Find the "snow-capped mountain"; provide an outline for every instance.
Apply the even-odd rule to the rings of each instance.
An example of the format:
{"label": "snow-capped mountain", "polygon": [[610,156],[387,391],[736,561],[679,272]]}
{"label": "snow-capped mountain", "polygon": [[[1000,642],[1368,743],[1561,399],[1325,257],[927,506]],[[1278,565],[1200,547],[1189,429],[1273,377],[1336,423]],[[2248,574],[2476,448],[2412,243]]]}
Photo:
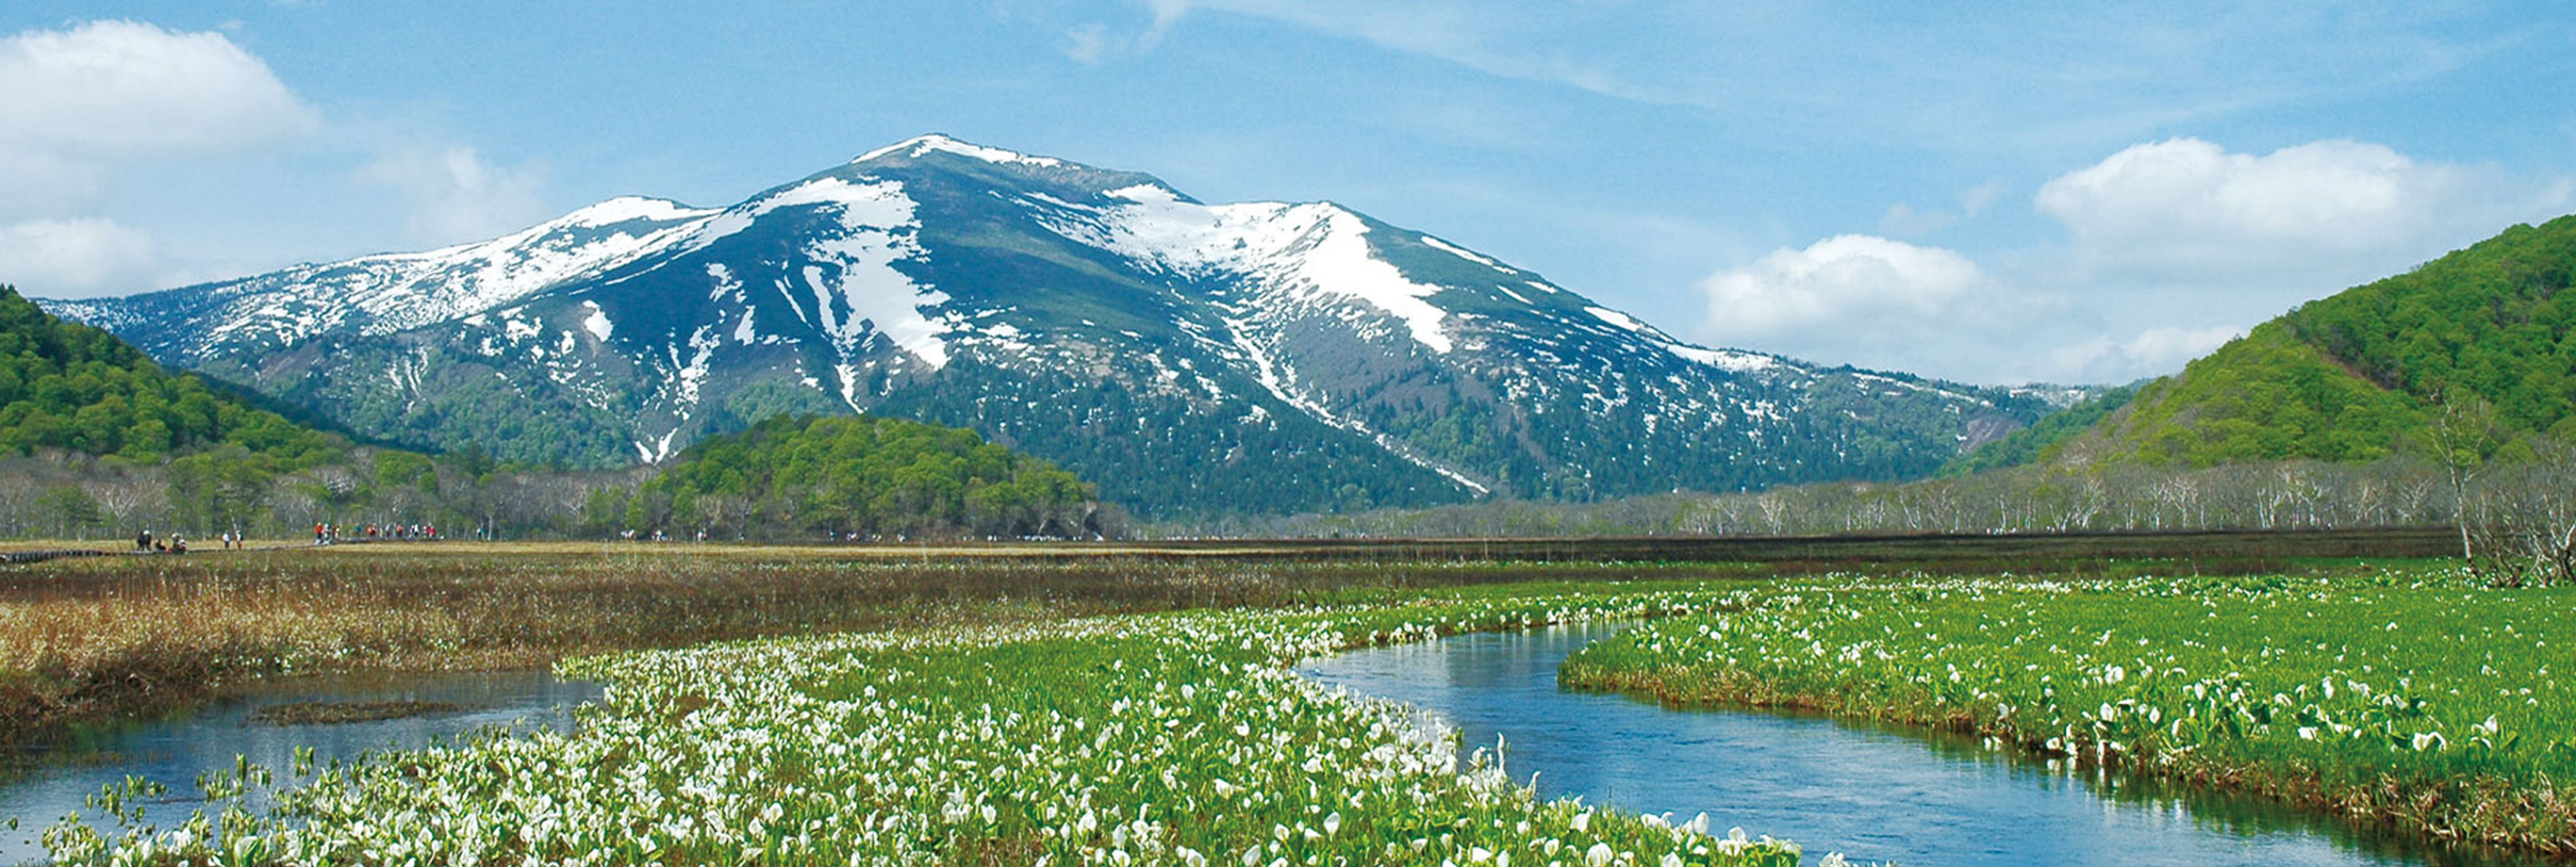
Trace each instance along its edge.
{"label": "snow-capped mountain", "polygon": [[881,412],[958,424],[1064,464],[1149,515],[1435,503],[1489,495],[1574,498],[1924,473],[1969,444],[2020,426],[2047,408],[2040,398],[1690,345],[1520,268],[1330,203],[1202,204],[1154,178],[929,136],[898,143],[720,210],[621,197],[496,240],[419,253],[381,255],[118,299],[44,302],[53,312],[109,328],[163,360],[310,405],[360,433],[434,449],[477,445],[502,458],[593,466],[665,459],[694,440],[783,412]]}

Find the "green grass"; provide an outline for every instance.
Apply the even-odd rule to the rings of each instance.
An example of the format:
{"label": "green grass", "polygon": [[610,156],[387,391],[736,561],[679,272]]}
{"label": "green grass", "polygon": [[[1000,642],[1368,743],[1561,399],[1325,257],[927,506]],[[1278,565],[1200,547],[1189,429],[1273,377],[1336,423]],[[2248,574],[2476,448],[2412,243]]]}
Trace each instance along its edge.
{"label": "green grass", "polygon": [[[1454,735],[1422,729],[1407,712],[1323,689],[1290,673],[1294,661],[1351,647],[1580,620],[1656,618],[1574,656],[1560,678],[1570,686],[1651,691],[1682,704],[1791,706],[1990,735],[1996,745],[2272,798],[2431,835],[2564,853],[2576,840],[2576,811],[2553,781],[2576,773],[2576,713],[2555,677],[2571,663],[2576,592],[2484,590],[2443,564],[2411,563],[2393,569],[2227,578],[2137,575],[2076,581],[1831,575],[1767,581],[1609,583],[1594,569],[1555,582],[1426,587],[1399,580],[1318,594],[1290,607],[961,622],[887,632],[766,639],[573,659],[562,670],[612,684],[577,735],[487,740],[290,773],[278,813],[135,817],[136,798],[103,797],[97,824],[57,825],[48,841],[67,864],[195,860],[225,863],[1204,864],[1638,865],[1799,863],[1793,844],[1703,836],[1612,808],[1543,801],[1489,761],[1460,774],[1449,765]],[[214,789],[259,782],[255,768]]]}
{"label": "green grass", "polygon": [[1461,774],[1451,766],[1453,735],[1424,729],[1399,709],[1354,698],[1294,676],[1291,662],[1346,646],[1579,619],[1632,618],[1726,603],[1728,591],[1594,585],[1584,590],[1542,587],[1440,591],[1436,601],[1263,612],[1157,614],[950,630],[768,640],[580,659],[566,673],[610,681],[609,697],[575,735],[486,740],[445,751],[393,753],[352,767],[320,769],[287,795],[277,816],[198,816],[173,827],[58,825],[47,838],[64,863],[207,859],[224,863],[1158,864],[1275,867],[1334,864],[1633,865],[1798,863],[1796,847],[1773,841],[1710,837],[1652,819],[1567,801],[1544,802],[1489,762]]}
{"label": "green grass", "polygon": [[2576,707],[2560,676],[2576,665],[2576,593],[2476,589],[2454,571],[2421,568],[2366,577],[2211,579],[2146,577],[2092,584],[1987,580],[1782,585],[1756,607],[1665,620],[1591,646],[1567,661],[1560,682],[1581,688],[1647,691],[1681,704],[1789,706],[1974,732],[2046,754],[2276,797],[2287,802],[2436,836],[2559,852],[2576,851],[2576,804],[2555,780],[2576,778]]}

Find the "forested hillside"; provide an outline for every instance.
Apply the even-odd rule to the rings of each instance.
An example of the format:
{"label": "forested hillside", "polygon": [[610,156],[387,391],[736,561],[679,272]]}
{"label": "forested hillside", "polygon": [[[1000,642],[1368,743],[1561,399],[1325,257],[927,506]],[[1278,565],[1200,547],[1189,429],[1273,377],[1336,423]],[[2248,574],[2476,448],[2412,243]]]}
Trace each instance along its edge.
{"label": "forested hillside", "polygon": [[2570,433],[2566,426],[2576,413],[2576,298],[2564,293],[2576,279],[2576,215],[2537,226],[2516,226],[2489,240],[2431,262],[2413,272],[2362,286],[2300,307],[2280,319],[2289,332],[2348,371],[2383,388],[2425,399],[2456,387],[2485,398],[2508,424],[2524,430]]}
{"label": "forested hillside", "polygon": [[8,286],[0,285],[0,449],[25,456],[47,447],[147,464],[225,446],[239,447],[232,460],[246,461],[268,472],[283,472],[345,459],[352,444],[343,438],[309,429],[211,388],[194,375],[166,373],[142,352],[104,330],[51,317]]}
{"label": "forested hillside", "polygon": [[2355,375],[2317,347],[2299,340],[2278,321],[2256,327],[2247,335],[2188,365],[2183,373],[2148,384],[2125,412],[2113,414],[2095,430],[2102,440],[2090,459],[2206,467],[2230,463],[2307,458],[2336,462],[2366,461],[2393,454],[2404,439],[2427,429],[2422,401],[2410,394],[2386,388]]}
{"label": "forested hillside", "polygon": [[[369,486],[356,482],[376,462],[346,438],[305,427],[191,375],[166,372],[140,351],[102,329],[56,319],[7,286],[0,286],[0,463],[0,533],[55,536],[122,535],[140,528],[181,526],[204,534],[267,523],[259,505],[282,487],[281,479],[319,473],[352,481],[301,500],[361,502]],[[401,456],[424,467],[427,459]]]}
{"label": "forested hillside", "polygon": [[886,417],[777,416],[742,432],[709,439],[690,448],[635,492],[604,490],[587,510],[597,515],[623,514],[629,528],[708,534],[728,538],[799,539],[938,535],[1016,538],[1033,536],[1090,538],[1110,531],[1093,487],[1048,462],[986,441],[971,431]]}
{"label": "forested hillside", "polygon": [[2105,413],[2101,405],[2079,407],[1964,457],[1953,468],[1982,469],[2028,463],[2210,467],[2235,463],[2300,459],[2353,462],[2384,458],[2422,444],[2443,401],[2489,404],[2506,429],[2526,433],[2576,434],[2576,301],[2564,293],[2576,276],[2576,217],[2563,217],[2539,226],[2519,226],[2415,269],[2303,305],[2190,364],[2179,374],[2147,383],[2126,406]]}

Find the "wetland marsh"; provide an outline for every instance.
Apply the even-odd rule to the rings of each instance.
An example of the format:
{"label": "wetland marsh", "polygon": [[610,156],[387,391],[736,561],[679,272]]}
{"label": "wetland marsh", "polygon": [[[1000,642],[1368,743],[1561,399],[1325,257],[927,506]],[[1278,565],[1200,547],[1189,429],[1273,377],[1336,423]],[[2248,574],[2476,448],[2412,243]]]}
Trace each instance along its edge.
{"label": "wetland marsh", "polygon": [[[338,662],[359,670],[425,659],[552,660],[559,675],[606,685],[577,728],[377,755],[339,767],[274,768],[275,799],[248,803],[249,775],[217,776],[192,805],[121,816],[140,801],[108,787],[77,821],[49,829],[53,856],[70,864],[162,859],[257,863],[1068,863],[1541,865],[1834,863],[1842,850],[1915,863],[1916,857],[1817,825],[1756,826],[1801,807],[1761,802],[1739,838],[1637,812],[1680,808],[1605,796],[1578,802],[1491,753],[1458,767],[1455,734],[1406,708],[1335,690],[1295,674],[1300,662],[1345,650],[1565,623],[1646,622],[1568,658],[1563,682],[1588,689],[1642,691],[1678,704],[1783,706],[1900,726],[1885,738],[1963,732],[2001,763],[2057,760],[2067,775],[2223,792],[2353,830],[2421,841],[2474,840],[2529,854],[2564,850],[2571,812],[2552,787],[2576,727],[2555,709],[2565,593],[2482,589],[2441,562],[2300,563],[2250,576],[2194,576],[2151,561],[2050,577],[1935,577],[1901,564],[1799,574],[1756,564],[1274,562],[1152,559],[900,563],[751,550],[713,556],[472,554],[349,577],[345,558],[320,577],[245,576],[258,555],[196,578],[283,604],[291,588],[336,587],[365,616],[230,620],[242,646],[285,651],[234,673]],[[41,615],[46,601],[169,612],[187,579],[108,574],[72,563],[54,597],[24,600],[33,575],[17,573],[14,618]],[[191,623],[126,647],[196,647],[185,636],[225,633]],[[291,655],[336,624],[344,655]],[[408,611],[483,611],[509,614],[413,616],[408,631],[368,633]],[[2139,832],[2190,834],[2195,823],[2168,815]],[[457,567],[489,561],[506,566],[478,578]],[[1914,822],[1945,822],[1936,798]]]}

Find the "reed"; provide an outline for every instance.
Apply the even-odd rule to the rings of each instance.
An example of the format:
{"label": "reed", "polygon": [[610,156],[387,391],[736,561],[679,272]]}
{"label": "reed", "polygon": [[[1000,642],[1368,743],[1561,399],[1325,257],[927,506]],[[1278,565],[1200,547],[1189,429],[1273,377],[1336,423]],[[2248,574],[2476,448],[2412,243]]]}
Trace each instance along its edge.
{"label": "reed", "polygon": [[1125,612],[1365,601],[1420,588],[1554,577],[1581,580],[1708,573],[1706,569],[1605,564],[1313,563],[1156,559],[1103,554],[1072,558],[1013,556],[988,552],[922,559],[880,549],[570,544],[361,545],[208,555],[82,558],[0,569],[0,743],[66,722],[197,703],[227,683],[266,676],[360,670],[490,670],[543,667],[572,656],[755,637],[1040,621]]}

